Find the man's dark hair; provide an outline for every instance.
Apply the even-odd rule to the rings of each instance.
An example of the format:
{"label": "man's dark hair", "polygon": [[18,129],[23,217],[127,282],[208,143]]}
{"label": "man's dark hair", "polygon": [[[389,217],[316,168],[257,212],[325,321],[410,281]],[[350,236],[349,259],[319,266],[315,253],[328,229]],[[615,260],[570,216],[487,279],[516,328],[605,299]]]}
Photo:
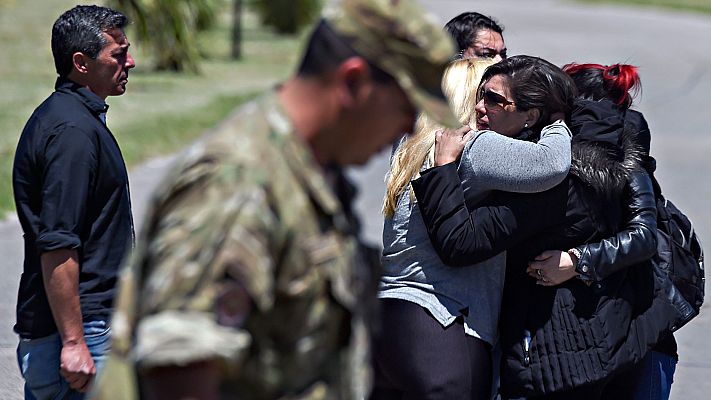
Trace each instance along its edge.
{"label": "man's dark hair", "polygon": [[72,70],[72,55],[76,52],[80,52],[93,59],[97,57],[100,51],[108,42],[101,33],[111,29],[123,29],[128,23],[127,17],[120,12],[104,7],[92,5],[79,5],[63,13],[55,22],[52,29],[51,47],[57,73],[62,77],[66,77]]}
{"label": "man's dark hair", "polygon": [[[307,43],[302,60],[297,70],[297,75],[303,77],[316,77],[321,76],[333,70],[345,60],[352,57],[364,57],[357,53],[349,44],[347,39],[340,36],[333,29],[326,21],[322,20],[315,28],[310,37]],[[366,59],[370,69],[372,79],[379,84],[389,84],[395,82],[393,77],[370,61]]]}
{"label": "man's dark hair", "polygon": [[492,18],[476,12],[465,12],[453,18],[445,25],[445,29],[451,36],[454,40],[458,48],[457,50],[461,52],[472,46],[477,33],[480,29],[488,29],[503,35],[503,28]]}
{"label": "man's dark hair", "polygon": [[534,108],[540,110],[540,118],[532,128],[535,133],[539,133],[542,128],[549,123],[551,115],[560,112],[564,113],[567,120],[573,108],[577,90],[573,81],[562,69],[547,61],[537,57],[522,55],[518,55],[506,59],[487,68],[482,77],[482,84],[497,75],[504,75],[517,110],[526,111]]}

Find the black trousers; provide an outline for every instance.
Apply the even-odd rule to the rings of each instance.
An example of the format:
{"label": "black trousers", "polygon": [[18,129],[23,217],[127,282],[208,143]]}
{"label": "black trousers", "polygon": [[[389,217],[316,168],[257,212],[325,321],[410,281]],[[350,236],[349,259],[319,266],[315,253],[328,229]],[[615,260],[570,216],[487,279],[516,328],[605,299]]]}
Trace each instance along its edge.
{"label": "black trousers", "polygon": [[381,307],[381,329],[375,338],[374,349],[375,371],[375,387],[371,400],[411,400],[462,399],[487,400],[491,398],[492,362],[490,345],[482,340],[465,335],[463,325],[459,320],[445,329],[425,308],[408,301],[393,299],[381,299],[380,303]]}

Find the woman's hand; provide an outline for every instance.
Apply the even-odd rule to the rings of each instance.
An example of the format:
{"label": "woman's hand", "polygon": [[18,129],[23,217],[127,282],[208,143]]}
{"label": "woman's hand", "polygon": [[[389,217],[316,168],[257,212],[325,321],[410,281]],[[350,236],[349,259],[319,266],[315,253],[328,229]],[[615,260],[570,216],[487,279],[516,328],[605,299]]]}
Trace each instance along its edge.
{"label": "woman's hand", "polygon": [[470,126],[464,126],[454,131],[450,130],[439,130],[436,132],[435,149],[435,166],[439,166],[456,161],[460,157],[465,145],[472,137],[475,131],[471,130]]}
{"label": "woman's hand", "polygon": [[547,250],[535,257],[534,261],[529,262],[526,272],[532,277],[536,279],[538,285],[547,286],[556,286],[578,275],[574,267],[574,264],[569,253],[557,250]]}

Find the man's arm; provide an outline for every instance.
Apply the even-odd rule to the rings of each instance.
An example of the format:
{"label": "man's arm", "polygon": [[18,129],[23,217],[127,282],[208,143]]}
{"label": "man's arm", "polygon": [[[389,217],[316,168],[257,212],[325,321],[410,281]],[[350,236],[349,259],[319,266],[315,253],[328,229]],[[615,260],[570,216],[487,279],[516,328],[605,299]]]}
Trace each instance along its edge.
{"label": "man's arm", "polygon": [[65,124],[53,128],[46,136],[42,154],[39,156],[43,165],[42,210],[40,214],[40,226],[36,245],[41,257],[43,283],[51,310],[62,341],[62,349],[60,359],[60,372],[73,389],[83,392],[87,390],[95,373],[94,363],[84,340],[79,291],[80,262],[76,249],[83,245],[79,233],[84,223],[88,197],[97,166],[96,147],[91,136],[74,125]]}
{"label": "man's arm", "polygon": [[225,367],[238,369],[248,353],[252,335],[242,324],[255,308],[269,308],[273,302],[274,244],[273,234],[278,222],[267,199],[269,191],[263,187],[260,170],[244,169],[215,157],[201,157],[185,166],[156,198],[156,208],[148,215],[141,243],[130,264],[136,267],[140,281],[136,286],[138,296],[132,353],[148,399],[218,398]]}
{"label": "man's arm", "polygon": [[59,249],[43,253],[41,257],[42,273],[45,290],[62,342],[62,347],[60,359],[60,372],[74,390],[86,392],[96,371],[92,357],[84,340],[82,316],[78,292],[79,280],[79,269],[78,256],[76,250],[70,249]]}

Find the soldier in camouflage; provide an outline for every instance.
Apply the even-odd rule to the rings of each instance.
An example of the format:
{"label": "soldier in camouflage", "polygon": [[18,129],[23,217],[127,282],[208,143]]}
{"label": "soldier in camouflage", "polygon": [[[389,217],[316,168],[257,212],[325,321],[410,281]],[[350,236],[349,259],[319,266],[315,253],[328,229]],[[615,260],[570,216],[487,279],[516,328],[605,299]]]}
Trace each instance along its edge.
{"label": "soldier in camouflage", "polygon": [[365,399],[370,390],[368,306],[375,302],[376,262],[368,259],[357,239],[357,225],[350,212],[348,186],[338,167],[364,163],[373,154],[412,128],[417,109],[446,125],[457,126],[440,89],[441,75],[452,52],[451,40],[409,0],[343,0],[313,31],[297,74],[279,88],[240,108],[205,138],[189,148],[155,194],[139,243],[123,272],[113,321],[114,347],[93,394],[97,399],[182,398],[309,399]]}

